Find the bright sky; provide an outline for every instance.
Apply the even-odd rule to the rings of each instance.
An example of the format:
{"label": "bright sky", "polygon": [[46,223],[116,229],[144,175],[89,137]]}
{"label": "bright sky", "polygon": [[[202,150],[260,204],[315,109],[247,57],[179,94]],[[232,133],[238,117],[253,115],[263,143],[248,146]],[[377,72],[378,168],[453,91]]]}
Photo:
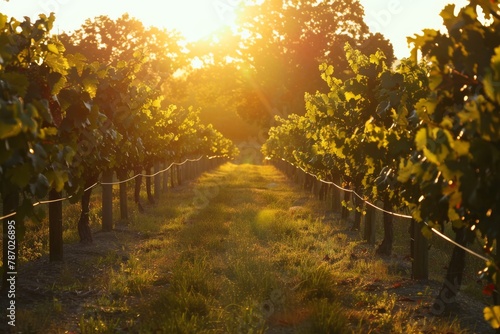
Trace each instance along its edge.
{"label": "bright sky", "polygon": [[[76,29],[88,18],[92,18],[103,14],[115,18],[126,12],[142,21],[147,25],[153,25],[170,29],[177,29],[190,40],[195,40],[230,22],[232,10],[241,0],[118,0],[88,0],[84,1],[68,0],[11,0],[7,2],[0,0],[0,12],[20,19],[24,16],[36,18],[39,13],[45,13],[56,12],[56,22],[55,27],[61,31],[70,31]],[[406,41],[406,37],[418,33],[424,28],[441,28],[442,22],[438,12],[448,3],[453,2],[460,6],[466,3],[466,0],[453,1],[449,0],[360,0],[365,7],[366,21],[372,30],[384,34],[394,45],[396,56],[400,58],[408,56],[409,52]]]}
{"label": "bright sky", "polygon": [[410,0],[360,0],[365,9],[365,21],[373,32],[380,32],[393,43],[396,57],[401,58],[410,56],[406,38],[415,34],[420,34],[423,29],[428,28],[440,29],[443,27],[442,23],[442,19],[439,15],[441,11],[447,4],[452,3],[456,4],[456,11],[469,2],[466,0],[422,0],[418,1]]}

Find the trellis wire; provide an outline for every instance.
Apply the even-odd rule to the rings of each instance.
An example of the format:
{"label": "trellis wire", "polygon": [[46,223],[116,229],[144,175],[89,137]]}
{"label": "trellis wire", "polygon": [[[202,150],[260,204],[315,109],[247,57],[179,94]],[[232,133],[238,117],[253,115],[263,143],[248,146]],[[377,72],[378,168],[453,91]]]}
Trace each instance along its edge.
{"label": "trellis wire", "polygon": [[[97,182],[91,186],[85,189],[84,192],[88,191],[99,185],[116,185],[128,182],[140,176],[147,177],[153,177],[158,175],[167,171],[175,165],[181,166],[188,162],[196,162],[201,160],[205,156],[202,156],[196,159],[187,159],[181,163],[175,163],[177,162],[172,163],[166,168],[162,170],[150,175],[141,173],[137,174],[130,178],[126,180],[119,181],[113,182]],[[61,202],[69,199],[73,197],[72,195],[69,196],[53,200],[38,201],[31,206],[35,207],[39,205]],[[1,220],[15,216],[18,212],[14,212],[0,217],[0,221]],[[212,156],[206,158],[210,160],[218,156]]]}
{"label": "trellis wire", "polygon": [[[413,217],[409,215],[406,215],[385,210],[370,202],[355,192],[354,190],[341,187],[333,182],[323,180],[315,175],[308,172],[303,168],[294,164],[289,162],[282,158],[281,160],[302,171],[306,174],[311,176],[320,182],[334,186],[340,190],[354,194],[357,197],[366,204],[374,208],[375,209],[387,214],[407,219],[413,219]],[[462,249],[472,255],[487,262],[491,260],[458,243],[448,237],[436,229],[430,226],[425,222],[423,223],[430,228],[432,232],[446,241]]]}

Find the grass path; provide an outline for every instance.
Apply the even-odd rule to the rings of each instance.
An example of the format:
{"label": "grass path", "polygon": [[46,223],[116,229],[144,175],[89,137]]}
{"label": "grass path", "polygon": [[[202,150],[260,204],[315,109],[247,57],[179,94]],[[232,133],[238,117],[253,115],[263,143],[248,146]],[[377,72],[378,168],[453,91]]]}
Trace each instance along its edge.
{"label": "grass path", "polygon": [[[390,261],[374,258],[370,247],[355,239],[348,229],[348,223],[340,221],[319,203],[294,187],[273,166],[239,165],[228,163],[188,185],[171,192],[155,207],[151,207],[145,215],[134,216],[129,226],[117,229],[114,233],[98,234],[94,246],[68,245],[65,251],[70,261],[57,265],[45,264],[39,268],[47,268],[47,280],[41,289],[46,298],[30,301],[31,307],[19,315],[25,332],[62,333],[74,332],[89,333],[401,333],[411,333],[433,329],[429,333],[466,333],[455,321],[426,317],[425,313],[432,299],[429,291],[414,291],[414,300],[402,300],[392,291],[410,283],[403,279],[405,269]],[[74,256],[84,252],[86,257]],[[59,276],[50,278],[48,272]]]}

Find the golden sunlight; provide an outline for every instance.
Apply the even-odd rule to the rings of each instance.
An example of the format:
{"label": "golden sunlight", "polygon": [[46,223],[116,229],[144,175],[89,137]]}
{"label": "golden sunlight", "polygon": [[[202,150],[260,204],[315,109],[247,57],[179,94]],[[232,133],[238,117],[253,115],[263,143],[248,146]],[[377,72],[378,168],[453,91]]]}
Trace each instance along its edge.
{"label": "golden sunlight", "polygon": [[60,31],[71,31],[79,28],[87,19],[102,15],[106,15],[113,19],[120,17],[125,13],[141,21],[147,26],[156,26],[161,28],[174,29],[178,31],[189,41],[197,40],[223,27],[233,23],[235,10],[240,0],[190,0],[161,2],[153,0],[143,0],[139,2],[131,0],[120,1],[119,3],[99,0],[88,0],[84,2],[69,2],[65,0],[40,0],[34,5],[32,0],[17,0],[13,1],[0,3],[0,12],[21,19],[26,16],[37,18],[40,13],[48,14],[53,11],[56,15],[56,21],[55,28]]}

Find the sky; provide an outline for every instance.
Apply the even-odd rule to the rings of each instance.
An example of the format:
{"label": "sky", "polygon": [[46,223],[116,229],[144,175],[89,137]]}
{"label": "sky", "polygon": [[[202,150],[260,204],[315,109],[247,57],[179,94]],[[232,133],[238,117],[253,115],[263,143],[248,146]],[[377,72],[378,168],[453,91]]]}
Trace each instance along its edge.
{"label": "sky", "polygon": [[[146,25],[153,25],[170,29],[177,29],[189,40],[196,40],[225,25],[230,24],[233,10],[241,0],[116,0],[88,0],[84,1],[68,0],[11,0],[7,2],[0,0],[0,13],[20,19],[24,16],[35,18],[41,13],[55,12],[56,16],[55,29],[60,32],[76,30],[87,18],[91,18],[101,15],[107,15],[112,18],[117,18],[126,12],[142,21]],[[419,33],[425,28],[432,28],[439,29],[443,26],[439,13],[446,4],[452,2],[461,6],[467,2],[466,0],[453,1],[449,0],[359,0],[365,8],[365,20],[372,31],[384,34],[393,44],[397,58],[408,57],[409,53],[406,37]]]}

